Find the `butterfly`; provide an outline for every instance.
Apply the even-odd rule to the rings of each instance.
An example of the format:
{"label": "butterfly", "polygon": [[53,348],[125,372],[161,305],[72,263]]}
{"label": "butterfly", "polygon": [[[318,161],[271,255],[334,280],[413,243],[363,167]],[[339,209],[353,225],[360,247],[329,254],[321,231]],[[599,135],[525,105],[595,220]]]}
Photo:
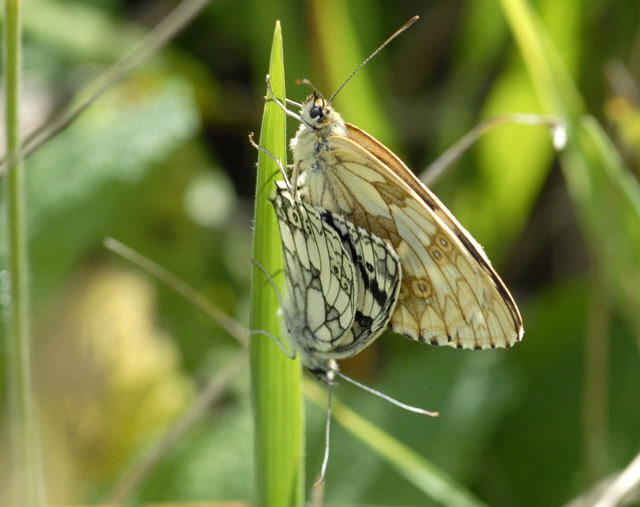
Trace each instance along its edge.
{"label": "butterfly", "polygon": [[[288,114],[300,121],[300,127],[290,142],[293,159],[292,182],[300,199],[338,215],[390,243],[399,256],[403,272],[398,302],[389,322],[392,330],[419,342],[469,349],[508,347],[521,340],[524,333],[521,316],[513,298],[481,247],[437,197],[418,179],[398,157],[373,137],[357,127],[344,121],[330,103],[337,92],[328,100],[315,91],[300,106],[300,114],[287,109],[283,102],[278,102]],[[418,18],[413,18],[393,35],[356,69],[347,80],[392,39]]]}
{"label": "butterfly", "polygon": [[283,259],[286,282],[286,298],[281,305],[288,334],[306,367],[329,387],[325,436],[325,449],[320,473],[314,484],[318,485],[323,482],[328,464],[331,402],[331,389],[337,376],[406,410],[428,416],[437,416],[437,413],[408,405],[357,381],[339,371],[337,360],[353,356],[374,341],[386,328],[398,299],[401,284],[402,270],[399,257],[387,243],[370,232],[358,227],[336,214],[300,200],[285,182],[276,182],[276,191],[272,201],[276,214],[283,250]]}
{"label": "butterfly", "polygon": [[283,250],[284,269],[286,277],[286,297],[282,307],[289,335],[308,369],[330,384],[337,369],[336,360],[353,356],[376,339],[386,328],[397,301],[402,276],[399,258],[389,245],[373,234],[352,224],[340,216],[309,204],[294,197],[283,182],[277,182],[275,194],[272,201],[276,214]]}

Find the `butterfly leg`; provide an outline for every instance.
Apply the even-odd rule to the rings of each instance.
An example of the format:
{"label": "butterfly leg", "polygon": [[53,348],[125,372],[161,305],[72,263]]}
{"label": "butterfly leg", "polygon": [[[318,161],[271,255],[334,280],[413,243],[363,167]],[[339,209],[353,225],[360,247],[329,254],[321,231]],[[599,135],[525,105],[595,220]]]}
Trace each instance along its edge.
{"label": "butterfly leg", "polygon": [[[280,292],[273,279],[260,263],[251,260],[251,263],[258,268],[272,287],[276,295],[280,308],[284,310],[285,306]],[[264,330],[251,330],[249,334],[260,334],[271,338],[278,346],[285,355],[291,359],[295,359],[297,356],[296,351],[290,352],[281,340]]]}
{"label": "butterfly leg", "polygon": [[297,120],[298,122],[305,123],[300,115],[292,111],[287,108],[287,104],[290,104],[299,107],[303,106],[302,105],[292,100],[288,99],[283,100],[277,97],[273,91],[270,84],[270,77],[267,73],[266,80],[267,90],[268,92],[265,100],[274,102],[284,111],[286,115]]}
{"label": "butterfly leg", "polygon": [[251,264],[258,268],[272,287],[276,295],[276,297],[281,308],[284,308],[282,296],[272,277],[265,269],[261,264],[251,259]]}
{"label": "butterfly leg", "polygon": [[299,185],[298,179],[300,175],[299,164],[293,164],[291,174],[291,183],[290,184],[291,194],[294,199],[296,198],[298,193]]}
{"label": "butterfly leg", "polygon": [[296,107],[298,108],[302,108],[303,104],[299,102],[286,98],[285,101],[287,105],[291,105]]}
{"label": "butterfly leg", "polygon": [[297,356],[296,351],[290,352],[285,346],[281,340],[272,334],[265,330],[252,330],[248,333],[251,335],[262,335],[267,337],[274,341],[278,347],[284,354],[286,356],[290,359],[294,360]]}
{"label": "butterfly leg", "polygon": [[254,148],[259,151],[270,157],[277,165],[290,193],[293,193],[293,188],[289,179],[286,172],[285,167],[281,160],[277,157],[269,150],[257,144],[253,139],[253,131],[249,135],[249,141]]}

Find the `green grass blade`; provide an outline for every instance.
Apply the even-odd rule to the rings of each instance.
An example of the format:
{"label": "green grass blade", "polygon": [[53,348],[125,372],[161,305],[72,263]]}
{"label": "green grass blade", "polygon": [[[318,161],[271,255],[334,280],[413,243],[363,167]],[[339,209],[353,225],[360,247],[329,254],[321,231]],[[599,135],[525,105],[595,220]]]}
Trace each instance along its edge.
{"label": "green grass blade", "polygon": [[3,19],[3,81],[5,112],[5,125],[7,169],[5,187],[5,195],[8,287],[7,318],[7,360],[9,367],[9,388],[12,462],[17,488],[16,504],[35,507],[43,504],[44,499],[41,480],[42,474],[39,451],[39,443],[33,395],[30,334],[29,289],[29,267],[28,263],[24,171],[23,158],[20,149],[20,107],[22,38],[21,3],[17,0],[6,0]]}
{"label": "green grass blade", "polygon": [[[274,342],[261,335],[255,335],[250,343],[252,388],[255,417],[256,476],[257,484],[257,505],[268,507],[281,507],[302,505],[304,480],[303,457],[303,437],[304,433],[300,361],[287,358]],[[274,189],[273,177],[278,171],[277,165],[265,154],[259,153],[258,159],[253,246],[253,259],[272,275],[282,271],[281,248],[274,211],[268,200]],[[251,329],[265,331],[275,336],[280,336],[280,323],[277,297],[269,282],[258,268],[254,267],[252,271],[252,288]],[[286,143],[285,114],[273,101],[267,101],[265,107],[259,143],[282,161],[286,161]],[[274,34],[269,73],[273,91],[279,97],[285,97],[282,39],[280,26],[277,22]]]}
{"label": "green grass blade", "polygon": [[561,115],[567,124],[568,138],[567,147],[561,156],[562,168],[566,178],[571,196],[576,204],[580,221],[586,236],[591,255],[604,279],[604,283],[636,328],[636,333],[640,337],[640,317],[637,311],[637,288],[640,284],[640,267],[637,261],[640,257],[640,188],[638,182],[624,165],[613,144],[596,120],[585,115],[585,105],[559,56],[549,40],[538,18],[524,0],[500,0],[509,24],[518,44],[543,107],[550,113]]}
{"label": "green grass blade", "polygon": [[[429,461],[338,401],[334,397],[332,403],[332,417],[354,436],[387,461],[405,478],[429,497],[439,503],[451,507],[487,507],[484,503],[477,499],[462,486],[433,465]],[[322,408],[326,408],[326,396],[316,382],[310,380],[305,383],[305,392],[308,398]]]}
{"label": "green grass blade", "polygon": [[511,29],[521,52],[539,99],[543,106],[551,113],[563,116],[566,120],[583,113],[584,105],[576,87],[561,59],[551,44],[539,19],[534,14],[527,3],[522,0],[500,0]]}

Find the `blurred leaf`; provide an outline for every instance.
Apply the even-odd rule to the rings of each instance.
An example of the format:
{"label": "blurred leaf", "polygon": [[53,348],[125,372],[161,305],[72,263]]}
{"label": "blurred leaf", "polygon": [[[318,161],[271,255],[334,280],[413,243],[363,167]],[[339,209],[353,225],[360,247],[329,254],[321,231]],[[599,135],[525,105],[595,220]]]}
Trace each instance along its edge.
{"label": "blurred leaf", "polygon": [[[459,218],[471,227],[481,243],[486,244],[493,260],[498,264],[509,251],[508,246],[513,243],[524,227],[542,186],[552,165],[553,149],[551,135],[546,127],[518,125],[508,125],[495,128],[479,141],[475,160],[481,180],[479,184],[455,196],[456,208],[466,210]],[[510,112],[520,112],[536,114],[541,112],[528,82],[524,69],[520,66],[512,66],[504,71],[492,88],[491,94],[485,102],[483,116],[487,118]]]}
{"label": "blurred leaf", "polygon": [[134,449],[152,434],[163,429],[186,407],[193,396],[192,380],[186,377],[180,367],[179,354],[175,340],[156,322],[154,308],[155,289],[152,282],[134,270],[108,266],[87,269],[80,273],[62,297],[57,298],[55,306],[47,309],[45,321],[38,326],[35,353],[39,371],[37,392],[42,396],[39,407],[44,420],[45,448],[48,466],[47,480],[54,485],[54,502],[59,503],[72,493],[66,490],[71,479],[80,480],[88,485],[97,479],[114,474]]}
{"label": "blurred leaf", "polygon": [[89,60],[102,59],[110,61],[119,56],[137,42],[142,35],[141,31],[106,12],[103,8],[94,6],[90,3],[65,0],[32,0],[25,3],[24,21],[26,33],[42,42],[44,46],[52,47],[67,57],[76,60],[91,59]]}
{"label": "blurred leaf", "polygon": [[175,79],[155,83],[133,83],[118,89],[118,94],[113,93],[97,104],[71,128],[33,156],[29,163],[29,208],[33,226],[37,226],[41,217],[55,209],[76,207],[79,202],[87,200],[88,196],[95,192],[94,188],[112,179],[132,183],[140,180],[151,164],[161,160],[196,131],[198,123],[189,87],[184,81]]}
{"label": "blurred leaf", "polygon": [[583,224],[591,242],[592,253],[596,258],[615,301],[621,305],[625,314],[636,326],[636,338],[640,347],[640,316],[637,311],[639,299],[638,292],[640,284],[640,187],[637,180],[628,171],[610,140],[594,118],[584,117],[577,132],[578,138],[574,149],[568,150],[563,160],[572,169],[569,173],[571,189],[581,209]]}
{"label": "blurred leaf", "polygon": [[123,187],[131,187],[139,182],[153,164],[159,162],[194,134],[199,124],[189,86],[182,80],[175,79],[148,83],[137,81],[126,84],[116,89],[83,115],[76,123],[33,155],[27,162],[27,201],[35,286],[34,293],[39,301],[48,294],[55,281],[70,267],[84,250],[110,233],[110,225],[125,217],[127,207],[133,203],[131,195],[121,191]]}
{"label": "blurred leaf", "polygon": [[[251,501],[254,497],[254,445],[248,375],[242,375],[234,384],[233,388],[226,396],[227,402],[217,405],[208,418],[193,426],[184,437],[153,470],[142,486],[135,500],[139,504],[150,502],[166,502],[177,499],[181,499],[186,502],[209,501],[226,499]],[[227,350],[216,356],[215,364],[211,364],[211,371],[217,371],[230,356]]]}
{"label": "blurred leaf", "polygon": [[[479,140],[477,152],[472,153],[481,179],[475,183],[467,177],[463,188],[456,188],[452,201],[460,219],[470,228],[481,243],[485,245],[495,263],[499,264],[509,250],[505,247],[513,243],[524,227],[551,168],[554,152],[548,130],[544,127],[514,126],[501,126]],[[510,112],[521,113],[544,113],[535,90],[531,86],[521,60],[509,57],[503,70],[497,75],[484,103],[482,117],[486,118]],[[465,84],[473,79],[481,65],[491,65],[489,58],[495,58],[499,33],[503,38],[502,22],[491,17],[484,5],[481,1],[482,7],[474,4],[476,8],[468,14],[469,26],[466,38],[465,58],[470,59]],[[580,9],[576,2],[542,2],[540,8],[549,20],[562,19],[562,23],[549,23],[555,40],[564,42],[562,48],[577,48],[576,39],[580,18],[575,11]],[[571,52],[570,58],[571,68],[575,67],[576,54]],[[470,101],[462,97],[462,104]]]}

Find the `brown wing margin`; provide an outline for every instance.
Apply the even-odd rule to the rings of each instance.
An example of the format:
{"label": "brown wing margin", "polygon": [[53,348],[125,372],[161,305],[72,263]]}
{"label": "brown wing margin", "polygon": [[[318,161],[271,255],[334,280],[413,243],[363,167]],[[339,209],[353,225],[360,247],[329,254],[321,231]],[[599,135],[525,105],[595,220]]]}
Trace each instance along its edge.
{"label": "brown wing margin", "polygon": [[435,196],[395,154],[374,138],[354,125],[346,122],[347,132],[347,137],[362,147],[397,174],[404,182],[422,198],[426,205],[440,217],[458,238],[470,254],[486,272],[494,282],[497,290],[507,304],[518,333],[518,341],[523,337],[523,325],[521,315],[513,298],[506,286],[492,266],[488,258],[482,249],[439,199]]}

